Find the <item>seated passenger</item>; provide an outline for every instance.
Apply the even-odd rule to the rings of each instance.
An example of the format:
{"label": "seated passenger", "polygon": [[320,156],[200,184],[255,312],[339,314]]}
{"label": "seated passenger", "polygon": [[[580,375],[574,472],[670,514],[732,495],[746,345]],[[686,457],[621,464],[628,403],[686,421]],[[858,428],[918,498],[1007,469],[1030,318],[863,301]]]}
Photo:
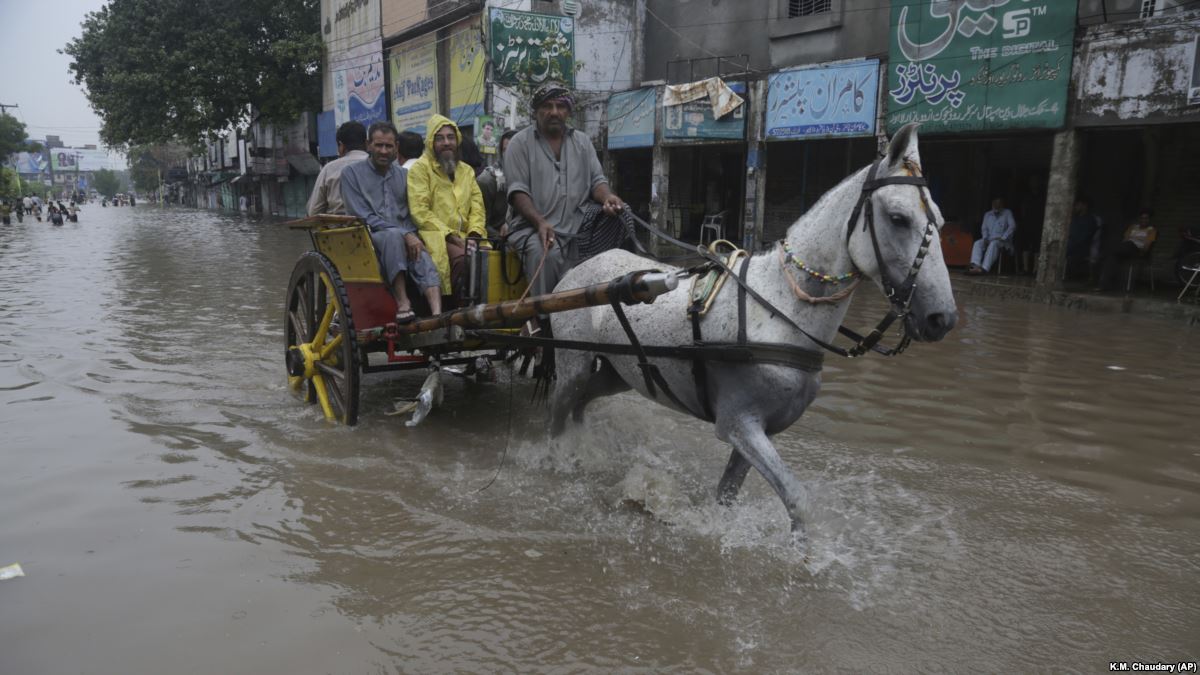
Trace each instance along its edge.
{"label": "seated passenger", "polygon": [[406,276],[411,277],[427,300],[433,314],[441,314],[440,277],[410,217],[407,201],[406,171],[396,163],[398,132],[390,122],[375,122],[368,129],[368,157],[344,168],[341,175],[341,194],[347,213],[363,220],[370,229],[372,241],[379,255],[384,278],[390,283],[397,303],[397,324],[410,323],[415,317],[406,287]]}
{"label": "seated passenger", "polygon": [[472,168],[461,160],[460,147],[462,137],[455,122],[436,114],[429,119],[424,152],[409,171],[407,180],[409,209],[440,276],[442,294],[462,297],[466,284],[466,257],[469,247],[473,248],[480,238],[486,238],[486,215],[481,193]]}
{"label": "seated passenger", "polygon": [[366,150],[366,129],[359,121],[348,121],[338,128],[336,135],[338,158],[326,164],[318,174],[313,191],[307,203],[307,215],[314,216],[321,214],[345,214],[346,210],[341,195],[341,174],[347,166],[364,161],[368,156]]}

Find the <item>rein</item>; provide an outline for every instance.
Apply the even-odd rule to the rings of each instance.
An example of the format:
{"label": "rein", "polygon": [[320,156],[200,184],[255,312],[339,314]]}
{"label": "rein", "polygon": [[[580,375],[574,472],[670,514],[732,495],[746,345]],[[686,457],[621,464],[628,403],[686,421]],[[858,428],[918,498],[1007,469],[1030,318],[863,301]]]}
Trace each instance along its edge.
{"label": "rein", "polygon": [[[709,265],[715,265],[721,269],[740,286],[740,291],[748,294],[774,317],[778,318],[822,348],[842,357],[855,358],[871,351],[887,356],[897,356],[912,343],[906,325],[900,342],[893,349],[878,345],[887,329],[897,320],[907,317],[916,288],[916,279],[936,231],[936,222],[923,190],[928,184],[917,165],[905,159],[905,168],[909,175],[875,178],[883,161],[882,157],[875,161],[870,168],[858,200],[847,224],[847,246],[854,231],[860,214],[864,214],[863,230],[869,231],[880,274],[880,281],[890,305],[888,312],[866,337],[844,326],[839,326],[838,332],[856,342],[852,348],[846,349],[828,343],[812,335],[753,289],[718,256],[702,246],[693,246],[671,236],[630,212],[632,220],[657,238],[684,249],[692,249],[708,263],[685,270],[689,276]],[[917,187],[922,205],[927,217],[927,223],[922,242],[906,277],[898,286],[889,279],[878,240],[870,197],[877,189],[890,185],[912,185]],[[845,299],[857,285],[853,285],[828,299],[814,298],[817,302],[833,302],[832,298]],[[803,300],[806,294],[784,270],[794,292]],[[655,257],[648,252],[635,237],[634,242],[639,252],[651,257]]]}

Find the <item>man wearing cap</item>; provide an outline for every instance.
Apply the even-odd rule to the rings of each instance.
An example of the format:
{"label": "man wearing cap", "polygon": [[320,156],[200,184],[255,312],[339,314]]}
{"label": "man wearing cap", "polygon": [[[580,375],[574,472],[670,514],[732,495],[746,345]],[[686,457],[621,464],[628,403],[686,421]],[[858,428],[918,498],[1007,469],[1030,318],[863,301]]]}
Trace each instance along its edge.
{"label": "man wearing cap", "polygon": [[574,98],[566,87],[559,83],[548,83],[537,90],[532,97],[535,124],[517,133],[508,146],[504,161],[508,179],[507,196],[515,214],[508,239],[509,246],[521,256],[526,277],[531,283],[535,296],[552,292],[560,279],[570,268],[597,252],[618,246],[629,233],[616,216],[624,210],[625,204],[610,188],[594,148],[585,134],[570,127],[567,122],[574,105]]}

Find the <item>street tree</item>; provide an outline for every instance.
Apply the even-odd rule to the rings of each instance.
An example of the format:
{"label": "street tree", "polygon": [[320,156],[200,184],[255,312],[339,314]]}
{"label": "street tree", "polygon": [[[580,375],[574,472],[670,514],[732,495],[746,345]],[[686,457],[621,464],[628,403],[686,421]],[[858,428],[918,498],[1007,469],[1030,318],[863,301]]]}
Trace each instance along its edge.
{"label": "street tree", "polygon": [[320,64],[324,48],[320,34],[320,0],[115,0],[84,18],[82,34],[61,51],[71,57],[70,70],[102,121],[101,138],[109,145],[159,143],[178,138],[190,144],[223,128],[245,125],[250,105],[269,121],[290,122],[302,111],[319,109],[321,102]]}
{"label": "street tree", "polygon": [[98,192],[106,197],[111,198],[116,194],[121,191],[119,178],[116,173],[108,169],[101,169],[95,173],[93,180],[93,186]]}
{"label": "street tree", "polygon": [[24,124],[6,112],[0,112],[0,162],[12,154],[25,149],[26,145],[26,128]]}
{"label": "street tree", "polygon": [[141,192],[152,192],[158,188],[163,177],[172,168],[183,166],[189,154],[188,146],[178,143],[154,143],[135,145],[129,148],[127,155],[131,181],[136,189]]}

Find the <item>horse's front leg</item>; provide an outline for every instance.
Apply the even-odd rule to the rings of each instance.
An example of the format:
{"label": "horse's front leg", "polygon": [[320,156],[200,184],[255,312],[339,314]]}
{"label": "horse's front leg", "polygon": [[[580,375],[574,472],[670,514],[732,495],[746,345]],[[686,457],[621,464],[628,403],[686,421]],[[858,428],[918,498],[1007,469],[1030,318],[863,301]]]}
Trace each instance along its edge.
{"label": "horse's front leg", "polygon": [[789,516],[794,542],[800,545],[806,544],[806,533],[800,509],[803,491],[799,483],[785,464],[766,434],[762,420],[756,415],[742,412],[727,419],[717,418],[717,436],[734,445],[734,454],[721,481],[722,487],[731,487],[739,471],[743,479],[746,471],[737,464],[736,456],[753,466],[773,488],[782,501]]}
{"label": "horse's front leg", "polygon": [[736,499],[751,465],[736,448],[731,451],[730,458],[718,485],[717,494],[718,503],[724,506],[731,506]]}

